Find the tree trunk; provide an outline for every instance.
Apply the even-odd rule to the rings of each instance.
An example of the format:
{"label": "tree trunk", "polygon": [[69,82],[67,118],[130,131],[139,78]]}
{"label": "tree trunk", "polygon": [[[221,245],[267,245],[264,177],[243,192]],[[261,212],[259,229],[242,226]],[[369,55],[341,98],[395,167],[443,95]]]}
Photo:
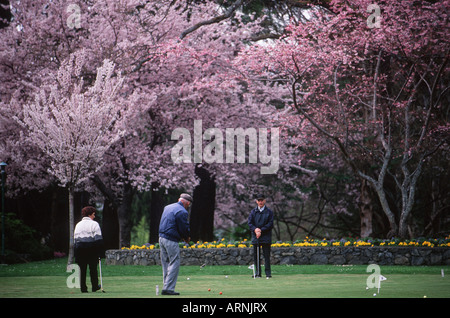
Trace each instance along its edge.
{"label": "tree trunk", "polygon": [[132,225],[130,221],[131,209],[134,192],[130,184],[126,183],[123,187],[123,195],[117,210],[120,232],[119,239],[120,243],[120,247],[129,247],[131,242],[131,233]]}
{"label": "tree trunk", "polygon": [[368,181],[362,178],[361,182],[360,205],[360,236],[363,238],[372,236],[373,231],[373,206]]}
{"label": "tree trunk", "polygon": [[120,248],[120,240],[119,235],[120,231],[118,222],[117,207],[108,200],[110,199],[105,199],[104,203],[103,212],[102,224],[103,226],[102,230],[104,245],[105,249],[116,249]]}
{"label": "tree trunk", "polygon": [[424,155],[418,163],[413,173],[410,173],[407,164],[407,160],[402,161],[402,169],[404,176],[404,180],[401,185],[402,201],[402,206],[400,219],[399,224],[399,233],[398,233],[401,238],[407,238],[408,234],[408,226],[407,222],[413,207],[415,200],[415,196],[417,181],[422,171],[423,166],[424,162]]}
{"label": "tree trunk", "polygon": [[71,187],[69,187],[69,239],[69,252],[67,266],[73,264],[74,252],[74,200],[74,189]]}
{"label": "tree trunk", "polygon": [[151,187],[151,191],[150,214],[150,226],[149,243],[157,243],[159,239],[159,227],[160,221],[164,207],[164,201],[162,193],[162,189],[158,189],[160,185],[156,182],[154,182]]}
{"label": "tree trunk", "polygon": [[390,207],[386,197],[385,189],[381,186],[375,186],[375,189],[377,193],[383,210],[388,219],[390,227],[390,231],[388,232],[387,237],[388,238],[396,237],[398,234],[398,227],[397,223],[395,219],[395,216]]}
{"label": "tree trunk", "polygon": [[216,186],[214,179],[206,169],[196,166],[195,171],[196,175],[200,178],[200,184],[194,189],[193,196],[194,201],[192,205],[190,218],[191,238],[194,241],[202,240],[205,241],[212,241],[214,238],[213,230],[215,202]]}
{"label": "tree trunk", "polygon": [[130,221],[131,209],[133,198],[135,191],[130,184],[125,182],[123,185],[121,198],[117,197],[112,189],[108,188],[98,176],[94,175],[92,178],[92,180],[97,187],[101,192],[111,203],[117,210],[117,215],[119,226],[119,247],[129,247],[131,239],[131,231],[132,225]]}

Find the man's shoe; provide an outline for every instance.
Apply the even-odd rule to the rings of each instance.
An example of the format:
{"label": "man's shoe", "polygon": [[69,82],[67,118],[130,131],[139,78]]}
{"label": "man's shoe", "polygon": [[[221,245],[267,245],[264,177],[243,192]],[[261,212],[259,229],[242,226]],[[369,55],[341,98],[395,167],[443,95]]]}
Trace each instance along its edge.
{"label": "man's shoe", "polygon": [[92,292],[96,292],[96,291],[101,289],[101,287],[99,284],[97,287],[94,287],[92,288]]}
{"label": "man's shoe", "polygon": [[162,293],[160,294],[165,295],[180,295],[178,292],[166,290],[162,290]]}

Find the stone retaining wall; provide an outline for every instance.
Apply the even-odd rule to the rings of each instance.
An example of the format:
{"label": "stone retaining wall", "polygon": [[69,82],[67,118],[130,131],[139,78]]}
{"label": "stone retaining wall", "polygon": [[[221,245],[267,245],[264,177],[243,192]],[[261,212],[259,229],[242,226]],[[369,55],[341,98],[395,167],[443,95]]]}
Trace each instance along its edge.
{"label": "stone retaining wall", "polygon": [[[443,247],[321,247],[272,247],[271,264],[296,264],[300,265],[315,264],[348,265],[378,264],[383,265],[450,265],[450,248]],[[181,249],[181,265],[246,265],[253,264],[253,255],[252,248],[206,248],[204,249]],[[151,250],[106,250],[106,264],[111,265],[160,265],[160,253],[158,248]]]}

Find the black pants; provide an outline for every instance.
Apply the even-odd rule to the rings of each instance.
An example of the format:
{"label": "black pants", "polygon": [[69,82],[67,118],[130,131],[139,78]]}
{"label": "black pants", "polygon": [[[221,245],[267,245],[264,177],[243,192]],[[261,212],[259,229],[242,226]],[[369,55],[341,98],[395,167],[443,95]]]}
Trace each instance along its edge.
{"label": "black pants", "polygon": [[[271,254],[271,244],[269,243],[261,243],[257,244],[253,244],[253,248],[255,269],[255,274],[257,277],[261,277],[261,249],[258,250],[259,247],[262,247],[262,250],[264,257],[265,273],[267,277],[271,277],[270,252]],[[259,261],[258,258],[258,254],[259,256]]]}
{"label": "black pants", "polygon": [[86,277],[87,272],[87,268],[89,265],[90,280],[92,287],[92,291],[98,290],[98,284],[99,286],[98,277],[98,270],[97,272],[98,259],[99,259],[97,251],[95,248],[80,248],[75,250],[76,261],[80,268],[80,286],[81,292],[87,292]]}
{"label": "black pants", "polygon": [[89,265],[90,280],[92,287],[92,291],[97,290],[99,284],[98,279],[97,262],[90,261],[89,263],[83,262],[79,262],[78,264],[80,268],[80,288],[82,292],[87,292],[86,278],[87,272],[87,268]]}

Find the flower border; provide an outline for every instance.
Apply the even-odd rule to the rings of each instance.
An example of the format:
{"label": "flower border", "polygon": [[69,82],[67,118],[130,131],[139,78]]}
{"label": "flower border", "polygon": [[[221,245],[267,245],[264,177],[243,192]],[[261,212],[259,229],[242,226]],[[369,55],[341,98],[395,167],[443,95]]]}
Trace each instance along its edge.
{"label": "flower border", "polygon": [[[450,235],[442,239],[424,238],[420,238],[409,240],[404,240],[395,238],[389,239],[383,239],[365,238],[361,239],[357,238],[343,238],[339,240],[322,238],[322,240],[315,239],[307,237],[302,240],[298,240],[294,242],[283,242],[279,241],[271,244],[272,247],[366,247],[381,246],[418,247],[450,247]],[[226,242],[224,237],[220,241],[204,242],[200,241],[187,243],[179,243],[182,248],[198,249],[209,248],[248,248],[254,246],[246,239],[239,241],[230,241]],[[141,246],[133,245],[129,247],[122,247],[121,250],[146,250],[159,249],[159,243],[153,244],[147,243]]]}

